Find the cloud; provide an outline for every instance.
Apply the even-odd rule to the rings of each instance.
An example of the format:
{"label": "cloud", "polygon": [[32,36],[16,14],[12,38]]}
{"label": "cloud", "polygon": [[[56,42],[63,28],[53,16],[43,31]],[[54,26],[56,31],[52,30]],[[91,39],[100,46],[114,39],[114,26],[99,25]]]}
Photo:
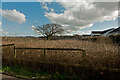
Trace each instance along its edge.
{"label": "cloud", "polygon": [[32,26],[32,30],[36,29],[36,28],[33,24]]}
{"label": "cloud", "polygon": [[97,22],[110,21],[115,20],[118,16],[118,3],[116,2],[106,2],[108,3],[104,2],[88,2],[84,1],[78,2],[61,2],[63,1],[59,2],[59,4],[61,4],[65,9],[63,13],[47,12],[45,12],[45,17],[46,17],[53,23],[57,23],[63,25],[65,30],[69,32],[71,32],[69,31],[73,32],[77,31],[83,28],[90,27]]}
{"label": "cloud", "polygon": [[38,34],[40,35],[38,36],[43,36],[39,30],[36,30],[36,28],[33,24],[32,27],[32,31],[34,31]]}
{"label": "cloud", "polygon": [[54,11],[54,9],[47,6],[47,4],[51,4],[51,2],[45,3],[47,2],[39,2],[42,4],[40,6],[47,11],[55,12]]}
{"label": "cloud", "polygon": [[2,24],[2,22],[0,22],[0,27]]}
{"label": "cloud", "polygon": [[40,31],[36,30],[36,28],[33,24],[32,26],[32,30],[38,33],[40,33]]}
{"label": "cloud", "polygon": [[9,33],[1,28],[0,29],[0,36],[5,35],[6,35],[8,34]]}
{"label": "cloud", "polygon": [[51,8],[51,12],[54,12],[54,10],[55,9]]}
{"label": "cloud", "polygon": [[44,9],[48,11],[50,9],[46,6],[43,6]]}
{"label": "cloud", "polygon": [[53,2],[55,0],[38,0],[38,2]]}
{"label": "cloud", "polygon": [[[84,0],[42,0],[38,0],[38,2],[81,2]],[[119,0],[85,0],[84,1],[91,2],[119,2]]]}
{"label": "cloud", "polygon": [[9,20],[10,21],[20,23],[20,24],[25,23],[26,19],[26,16],[22,13],[18,11],[15,9],[11,10],[2,10],[2,15],[4,18]]}

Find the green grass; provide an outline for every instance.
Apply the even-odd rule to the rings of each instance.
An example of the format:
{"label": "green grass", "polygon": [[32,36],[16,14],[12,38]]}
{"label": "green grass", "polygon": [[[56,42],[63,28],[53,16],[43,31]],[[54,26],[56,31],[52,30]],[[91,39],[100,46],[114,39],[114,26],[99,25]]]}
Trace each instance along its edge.
{"label": "green grass", "polygon": [[59,79],[72,78],[80,78],[77,76],[70,76],[65,74],[61,74],[57,72],[55,73],[50,73],[42,71],[38,70],[40,71],[36,70],[38,71],[34,70],[28,68],[16,66],[17,67],[9,66],[4,66],[6,65],[2,66],[2,72],[13,75],[14,76],[26,78],[31,79],[44,79],[42,78],[47,79],[51,79],[52,78]]}

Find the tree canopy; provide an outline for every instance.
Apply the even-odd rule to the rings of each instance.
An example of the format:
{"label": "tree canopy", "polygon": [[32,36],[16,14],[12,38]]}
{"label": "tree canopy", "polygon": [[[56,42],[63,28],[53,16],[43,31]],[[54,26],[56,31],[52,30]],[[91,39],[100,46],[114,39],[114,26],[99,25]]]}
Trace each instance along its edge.
{"label": "tree canopy", "polygon": [[41,34],[48,39],[51,37],[55,36],[56,34],[60,34],[65,30],[63,30],[61,25],[57,24],[48,24],[40,26],[34,28],[34,32],[35,31],[39,34]]}

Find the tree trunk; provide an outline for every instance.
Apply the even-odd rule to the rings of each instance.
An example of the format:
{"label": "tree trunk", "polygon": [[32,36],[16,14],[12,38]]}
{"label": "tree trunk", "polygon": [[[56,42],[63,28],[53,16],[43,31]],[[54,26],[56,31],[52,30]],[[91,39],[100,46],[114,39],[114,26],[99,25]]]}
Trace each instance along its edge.
{"label": "tree trunk", "polygon": [[51,40],[51,36],[46,36],[46,40]]}

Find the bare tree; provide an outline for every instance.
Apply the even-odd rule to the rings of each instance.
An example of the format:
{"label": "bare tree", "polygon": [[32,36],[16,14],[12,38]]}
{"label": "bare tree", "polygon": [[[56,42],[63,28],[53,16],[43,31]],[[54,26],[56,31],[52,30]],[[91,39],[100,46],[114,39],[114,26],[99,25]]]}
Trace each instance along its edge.
{"label": "bare tree", "polygon": [[64,30],[63,30],[61,25],[57,24],[45,24],[47,25],[37,26],[39,27],[35,27],[32,29],[38,33],[38,34],[42,34],[45,38],[46,36],[46,39],[50,39],[51,38],[57,34],[61,34]]}

